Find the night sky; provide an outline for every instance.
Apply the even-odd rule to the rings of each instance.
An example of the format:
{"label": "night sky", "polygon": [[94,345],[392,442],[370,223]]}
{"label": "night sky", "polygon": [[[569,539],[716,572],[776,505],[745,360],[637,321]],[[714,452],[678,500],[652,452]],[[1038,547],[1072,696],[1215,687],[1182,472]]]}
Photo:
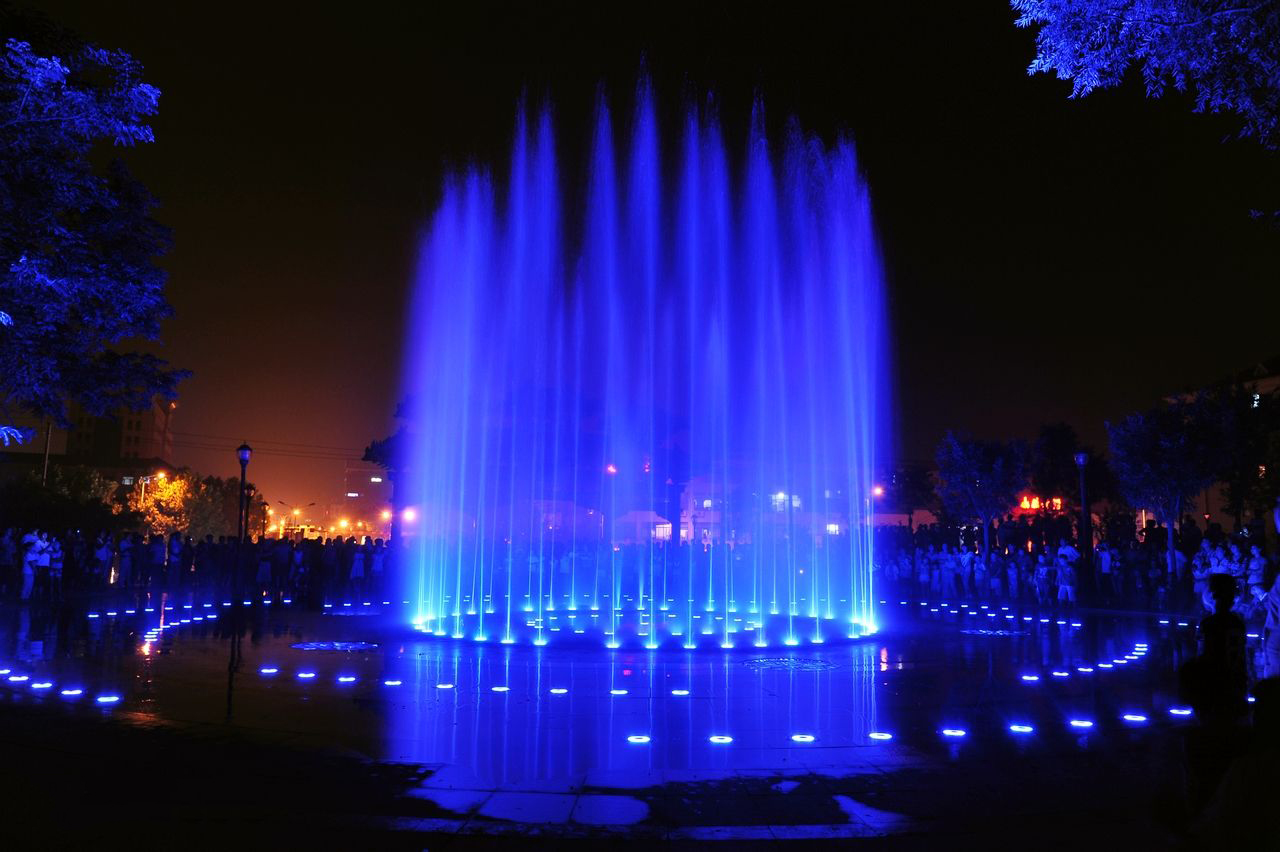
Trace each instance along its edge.
{"label": "night sky", "polygon": [[39,9],[97,44],[130,51],[163,93],[155,145],[129,153],[128,162],[161,201],[160,218],[174,230],[168,291],[177,316],[166,325],[164,354],[195,374],[181,389],[176,461],[206,473],[235,474],[233,448],[243,437],[258,448],[250,473],[272,500],[330,502],[338,499],[346,457],[389,430],[398,392],[403,310],[419,232],[430,214],[445,170],[473,161],[503,169],[519,97],[553,100],[562,153],[584,149],[593,93],[601,81],[620,108],[628,108],[638,68],[647,63],[665,110],[674,115],[684,98],[716,91],[730,144],[736,146],[754,92],[764,93],[772,124],[793,116],[822,135],[851,132],[872,191],[889,277],[899,456],[922,459],[949,426],[989,437],[1029,437],[1040,423],[1066,419],[1100,445],[1103,421],[1280,354],[1280,230],[1250,217],[1250,210],[1280,210],[1278,157],[1249,142],[1230,141],[1233,119],[1193,115],[1185,98],[1144,99],[1139,82],[1072,102],[1067,83],[1026,73],[1034,36],[1015,27],[1007,3],[893,4],[874,12],[800,3],[637,4],[625,13],[598,3],[460,4],[348,4],[101,2],[46,0]]}

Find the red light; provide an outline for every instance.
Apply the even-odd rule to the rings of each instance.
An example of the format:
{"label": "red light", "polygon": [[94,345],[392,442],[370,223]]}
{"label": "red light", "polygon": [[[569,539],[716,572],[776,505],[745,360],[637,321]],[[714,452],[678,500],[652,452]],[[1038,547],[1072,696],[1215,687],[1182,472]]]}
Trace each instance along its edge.
{"label": "red light", "polygon": [[623,669],[621,673],[625,676],[629,676],[633,673],[631,669]]}

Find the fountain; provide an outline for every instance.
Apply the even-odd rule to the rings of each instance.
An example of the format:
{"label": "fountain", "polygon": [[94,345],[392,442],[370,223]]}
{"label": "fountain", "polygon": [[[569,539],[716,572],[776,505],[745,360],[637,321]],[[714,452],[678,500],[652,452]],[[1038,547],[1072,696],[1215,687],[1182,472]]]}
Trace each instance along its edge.
{"label": "fountain", "polygon": [[652,88],[639,82],[625,145],[618,144],[609,102],[599,96],[585,175],[563,173],[549,112],[520,109],[505,180],[474,168],[449,178],[421,248],[411,312],[404,383],[411,410],[411,447],[399,477],[400,535],[408,557],[401,572],[413,626],[425,633],[483,642],[662,647],[757,647],[818,643],[870,634],[876,626],[872,584],[872,487],[884,397],[882,274],[867,191],[850,142],[824,143],[793,128],[781,143],[771,143],[757,101],[740,163],[734,166],[713,109],[690,107],[664,161]]}

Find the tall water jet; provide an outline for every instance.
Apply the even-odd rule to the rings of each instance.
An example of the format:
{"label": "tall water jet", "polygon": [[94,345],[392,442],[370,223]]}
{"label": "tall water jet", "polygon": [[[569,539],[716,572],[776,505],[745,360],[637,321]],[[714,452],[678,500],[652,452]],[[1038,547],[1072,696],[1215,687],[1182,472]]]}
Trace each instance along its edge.
{"label": "tall water jet", "polygon": [[[756,646],[820,642],[874,632],[872,493],[884,398],[882,275],[866,187],[848,139],[829,146],[795,128],[772,144],[758,102],[736,167],[712,107],[690,107],[671,133],[673,160],[664,163],[653,94],[640,82],[622,147],[607,98],[598,96],[587,167],[581,175],[558,164],[550,113],[518,110],[511,161],[502,180],[475,169],[449,178],[422,244],[413,300],[405,378],[412,437],[398,476],[403,577],[413,625],[424,632],[483,641],[548,643],[578,638],[606,644]],[[562,175],[583,192],[564,193]]]}

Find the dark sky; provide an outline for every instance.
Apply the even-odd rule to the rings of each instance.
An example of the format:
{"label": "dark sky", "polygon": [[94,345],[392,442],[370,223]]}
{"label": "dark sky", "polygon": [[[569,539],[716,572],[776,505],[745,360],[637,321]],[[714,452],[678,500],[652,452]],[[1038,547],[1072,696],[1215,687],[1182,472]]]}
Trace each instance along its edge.
{"label": "dark sky", "polygon": [[177,461],[208,473],[234,474],[232,447],[245,437],[259,447],[252,476],[273,500],[330,502],[340,495],[345,456],[389,430],[398,389],[402,312],[419,230],[430,213],[444,169],[473,160],[502,167],[520,93],[553,99],[562,149],[582,147],[597,83],[627,103],[643,56],[669,109],[690,93],[717,90],[729,133],[760,90],[775,120],[791,114],[820,134],[852,133],[872,192],[888,270],[897,393],[896,434],[902,457],[922,458],[948,426],[990,436],[1030,436],[1040,423],[1066,419],[1099,444],[1103,420],[1280,354],[1280,231],[1250,219],[1250,209],[1280,210],[1278,159],[1250,142],[1224,141],[1236,124],[1229,118],[1193,115],[1184,98],[1144,99],[1139,84],[1070,101],[1067,83],[1026,74],[1034,37],[1016,28],[1006,2],[894,3],[871,13],[848,4],[721,2],[635,5],[625,13],[598,3],[350,4],[44,0],[39,9],[97,44],[131,51],[163,93],[155,145],[130,153],[128,161],[161,201],[160,218],[175,231],[168,293],[178,315],[165,328],[167,357],[195,374],[182,388]]}

